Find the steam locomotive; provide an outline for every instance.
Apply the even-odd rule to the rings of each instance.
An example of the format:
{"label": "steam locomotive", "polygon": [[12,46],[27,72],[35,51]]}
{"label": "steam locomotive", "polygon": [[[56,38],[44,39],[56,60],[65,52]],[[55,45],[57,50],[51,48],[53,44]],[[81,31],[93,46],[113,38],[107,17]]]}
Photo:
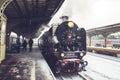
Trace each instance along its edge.
{"label": "steam locomotive", "polygon": [[53,70],[57,73],[64,72],[76,72],[83,71],[86,65],[87,65],[87,61],[84,61],[83,58],[86,54],[86,30],[85,32],[84,28],[80,28],[72,21],[66,21],[62,23],[55,28],[54,26],[50,28],[50,30],[44,34],[41,38],[42,38],[42,46],[40,46],[41,49],[43,54],[47,60],[50,64],[50,66],[52,69]]}

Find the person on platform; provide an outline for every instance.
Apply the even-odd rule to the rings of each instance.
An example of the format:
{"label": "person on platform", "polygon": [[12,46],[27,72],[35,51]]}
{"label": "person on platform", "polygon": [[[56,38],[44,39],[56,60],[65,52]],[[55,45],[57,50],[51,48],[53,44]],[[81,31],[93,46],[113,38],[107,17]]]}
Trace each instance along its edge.
{"label": "person on platform", "polygon": [[16,50],[19,54],[20,53],[20,49],[21,45],[20,40],[21,39],[17,38],[16,43]]}
{"label": "person on platform", "polygon": [[22,45],[23,47],[23,51],[26,51],[27,49],[27,42],[28,41],[24,40]]}
{"label": "person on platform", "polygon": [[29,51],[31,52],[32,51],[33,41],[31,37],[28,43],[29,43]]}

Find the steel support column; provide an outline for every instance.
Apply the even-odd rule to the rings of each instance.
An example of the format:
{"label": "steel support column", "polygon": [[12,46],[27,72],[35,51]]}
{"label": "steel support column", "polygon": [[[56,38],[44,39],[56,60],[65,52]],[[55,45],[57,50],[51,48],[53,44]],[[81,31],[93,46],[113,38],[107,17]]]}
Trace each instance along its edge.
{"label": "steel support column", "polygon": [[6,50],[8,50],[9,52],[10,48],[10,33],[6,33]]}
{"label": "steel support column", "polygon": [[104,38],[104,46],[102,46],[106,48],[107,46],[107,38],[109,34],[102,34]]}
{"label": "steel support column", "polygon": [[89,41],[88,45],[91,46],[91,40],[92,36],[88,36],[89,40]]}

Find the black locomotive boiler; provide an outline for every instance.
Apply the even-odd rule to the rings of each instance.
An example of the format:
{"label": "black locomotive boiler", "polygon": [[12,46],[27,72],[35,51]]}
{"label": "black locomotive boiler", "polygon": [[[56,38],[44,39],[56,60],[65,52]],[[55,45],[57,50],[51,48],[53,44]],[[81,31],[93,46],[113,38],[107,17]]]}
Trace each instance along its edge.
{"label": "black locomotive boiler", "polygon": [[83,58],[85,56],[86,52],[86,30],[85,32],[84,28],[80,28],[72,21],[66,21],[62,23],[55,29],[54,26],[47,32],[46,32],[42,38],[43,40],[42,48],[42,52],[45,56],[48,61],[49,63],[50,61],[51,67],[54,71],[55,70],[56,73],[63,72],[63,71],[66,72],[75,72],[82,71],[85,67],[87,65],[87,61],[84,61]]}

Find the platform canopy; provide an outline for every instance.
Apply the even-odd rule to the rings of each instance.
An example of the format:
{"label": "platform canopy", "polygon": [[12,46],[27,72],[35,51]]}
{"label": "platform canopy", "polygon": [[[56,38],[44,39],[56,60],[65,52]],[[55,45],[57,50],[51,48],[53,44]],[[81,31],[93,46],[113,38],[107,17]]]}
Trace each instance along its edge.
{"label": "platform canopy", "polygon": [[90,29],[86,31],[88,36],[100,35],[100,34],[104,36],[106,36],[110,34],[115,33],[120,31],[120,23],[116,23],[116,24],[109,25],[101,27]]}
{"label": "platform canopy", "polygon": [[65,0],[13,0],[7,7],[4,12],[5,16],[6,15],[8,19],[7,30],[7,32],[11,32],[11,31],[15,32],[20,35],[22,35],[26,37],[36,37],[39,35],[35,35],[35,34],[39,28],[41,24],[45,24],[49,22],[54,15],[58,10],[64,1]]}

